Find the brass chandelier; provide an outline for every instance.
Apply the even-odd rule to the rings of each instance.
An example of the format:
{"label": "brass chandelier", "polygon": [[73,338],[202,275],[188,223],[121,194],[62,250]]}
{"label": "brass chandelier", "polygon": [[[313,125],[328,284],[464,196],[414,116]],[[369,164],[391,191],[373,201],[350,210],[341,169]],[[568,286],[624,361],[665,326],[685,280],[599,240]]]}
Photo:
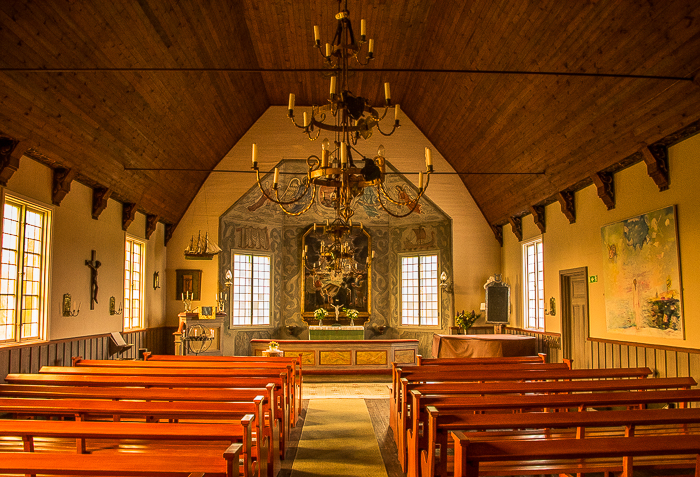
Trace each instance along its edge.
{"label": "brass chandelier", "polygon": [[[366,22],[362,19],[359,42],[355,37],[347,8],[347,0],[341,10],[339,1],[338,24],[333,40],[322,48],[319,27],[314,25],[314,44],[323,58],[324,76],[330,78],[329,98],[327,104],[311,107],[310,113],[303,112],[301,125],[294,116],[295,94],[289,95],[288,115],[294,125],[305,133],[311,141],[318,139],[322,130],[334,133],[333,143],[326,138],[322,140],[321,156],[311,155],[306,160],[308,170],[304,182],[291,198],[279,193],[279,170],[275,167],[272,186],[266,190],[262,183],[257,161],[257,144],[252,145],[252,168],[256,173],[257,184],[265,197],[278,205],[287,215],[298,216],[308,211],[315,201],[320,187],[328,187],[335,190],[330,199],[340,226],[351,225],[351,218],[354,214],[353,203],[368,187],[375,187],[379,205],[393,217],[406,217],[416,210],[419,201],[426,191],[433,168],[430,148],[425,149],[426,177],[424,185],[423,171],[419,173],[417,192],[415,196],[392,197],[385,188],[385,164],[384,147],[380,145],[375,156],[367,157],[356,148],[359,138],[368,139],[375,129],[384,136],[391,136],[400,126],[400,108],[398,104],[392,106],[389,83],[384,83],[385,103],[382,108],[374,108],[368,99],[356,96],[348,88],[349,62],[354,59],[361,65],[367,65],[374,57],[374,43],[372,39],[366,40]],[[380,126],[390,109],[394,109],[394,123],[390,130],[384,132]],[[292,211],[287,207],[303,200],[307,201],[300,210]],[[359,54],[367,43],[367,52],[363,60]],[[407,208],[408,212],[402,212],[403,207]]]}

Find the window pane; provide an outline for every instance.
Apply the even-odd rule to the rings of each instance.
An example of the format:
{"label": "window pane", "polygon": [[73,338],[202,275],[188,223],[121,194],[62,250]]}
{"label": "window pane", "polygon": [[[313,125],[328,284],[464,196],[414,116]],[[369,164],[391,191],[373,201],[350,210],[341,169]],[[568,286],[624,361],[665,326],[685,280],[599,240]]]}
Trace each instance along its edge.
{"label": "window pane", "polygon": [[523,246],[523,256],[525,283],[524,294],[525,300],[524,315],[524,320],[525,327],[535,329],[544,329],[544,284],[543,261],[543,245],[541,240],[529,243]]}
{"label": "window pane", "polygon": [[420,256],[405,256],[401,258],[401,309],[402,325],[426,325],[430,326],[439,324],[438,297],[438,266],[437,255],[422,255]]}
{"label": "window pane", "polygon": [[142,272],[144,265],[144,258],[145,244],[134,239],[126,239],[125,244],[124,287],[123,319],[124,329],[138,329],[144,327],[143,318],[143,304],[142,295],[143,285]]}
{"label": "window pane", "polygon": [[271,276],[271,257],[263,255],[234,254],[232,295],[231,306],[232,325],[266,325],[270,323]]}

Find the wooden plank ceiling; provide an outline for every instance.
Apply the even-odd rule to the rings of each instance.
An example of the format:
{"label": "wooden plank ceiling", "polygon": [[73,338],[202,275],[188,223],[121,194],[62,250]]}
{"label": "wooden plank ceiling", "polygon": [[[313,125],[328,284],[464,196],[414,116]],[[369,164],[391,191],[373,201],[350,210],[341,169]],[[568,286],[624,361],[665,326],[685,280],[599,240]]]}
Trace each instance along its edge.
{"label": "wooden plank ceiling", "polygon": [[[595,173],[613,168],[651,144],[700,122],[700,2],[693,0],[636,1],[480,0],[461,2],[406,0],[351,2],[347,5],[357,31],[360,17],[367,20],[369,36],[375,39],[377,59],[353,81],[353,92],[381,105],[383,98],[382,82],[391,82],[393,98],[459,173],[500,173],[461,176],[489,223],[499,226],[587,180]],[[313,25],[319,24],[324,40],[333,36],[338,2],[333,0],[217,0],[177,2],[161,0],[90,2],[64,0],[0,1],[0,133],[20,141],[17,150],[56,168],[73,169],[77,179],[93,187],[111,189],[113,198],[130,203],[167,224],[177,224],[210,171],[270,105],[286,105],[289,91],[296,91],[298,105],[319,104],[325,100],[327,86],[312,69],[321,67],[317,50],[311,47]],[[131,171],[124,168],[184,168],[203,172]],[[544,172],[536,175],[502,174]]]}

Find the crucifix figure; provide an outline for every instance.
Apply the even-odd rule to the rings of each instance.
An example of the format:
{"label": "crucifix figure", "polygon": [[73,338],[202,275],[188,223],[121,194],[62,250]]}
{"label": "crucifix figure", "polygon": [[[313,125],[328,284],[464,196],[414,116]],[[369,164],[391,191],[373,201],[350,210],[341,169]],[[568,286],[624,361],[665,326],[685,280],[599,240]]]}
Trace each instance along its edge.
{"label": "crucifix figure", "polygon": [[94,311],[94,304],[98,302],[97,298],[98,292],[98,286],[97,277],[98,269],[101,265],[101,262],[96,260],[96,251],[92,249],[91,254],[91,260],[85,260],[85,265],[91,269],[91,281],[90,304],[90,309]]}

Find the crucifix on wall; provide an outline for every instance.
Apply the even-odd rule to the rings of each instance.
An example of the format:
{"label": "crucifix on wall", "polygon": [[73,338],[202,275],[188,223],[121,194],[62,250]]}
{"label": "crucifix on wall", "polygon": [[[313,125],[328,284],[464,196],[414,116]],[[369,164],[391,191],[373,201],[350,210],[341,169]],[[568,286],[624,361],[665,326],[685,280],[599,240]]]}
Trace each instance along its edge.
{"label": "crucifix on wall", "polygon": [[90,309],[94,311],[94,304],[98,302],[97,298],[98,292],[98,285],[97,278],[98,268],[101,266],[101,262],[96,260],[96,251],[92,249],[91,254],[91,260],[85,260],[85,265],[91,269],[91,277],[90,300]]}

